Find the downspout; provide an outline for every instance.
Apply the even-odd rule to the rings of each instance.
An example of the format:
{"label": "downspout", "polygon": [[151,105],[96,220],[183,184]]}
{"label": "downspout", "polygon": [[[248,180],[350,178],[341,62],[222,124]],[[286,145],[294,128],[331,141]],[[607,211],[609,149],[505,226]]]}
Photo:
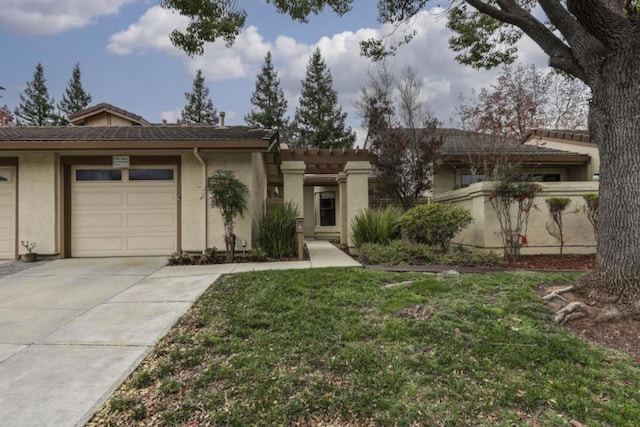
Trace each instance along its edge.
{"label": "downspout", "polygon": [[207,195],[206,191],[207,185],[207,166],[205,161],[201,156],[197,147],[194,147],[193,151],[194,155],[198,161],[202,166],[202,180],[204,213],[203,222],[203,234],[202,253],[205,254],[207,247],[208,225],[208,221],[207,214],[208,216]]}

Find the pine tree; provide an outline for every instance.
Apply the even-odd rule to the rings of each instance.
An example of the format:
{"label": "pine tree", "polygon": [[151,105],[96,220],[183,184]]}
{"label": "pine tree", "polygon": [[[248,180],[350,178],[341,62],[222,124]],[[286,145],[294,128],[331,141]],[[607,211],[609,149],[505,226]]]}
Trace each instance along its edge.
{"label": "pine tree", "polygon": [[88,107],[92,100],[90,93],[86,92],[81,83],[81,73],[79,63],[76,63],[74,66],[71,79],[69,80],[68,85],[61,99],[57,105],[59,112],[57,115],[57,125],[68,125],[69,123],[68,117],[71,115]]}
{"label": "pine tree", "polygon": [[345,127],[345,121],[347,114],[342,112],[342,108],[337,105],[337,93],[332,87],[332,76],[318,48],[313,54],[307,67],[306,76],[302,83],[302,90],[300,100],[300,105],[296,110],[294,121],[292,127],[293,137],[293,146],[309,146],[317,148],[342,147],[350,148],[355,140],[355,134],[350,127]]}
{"label": "pine tree", "polygon": [[268,52],[261,72],[257,77],[255,88],[251,98],[251,104],[257,108],[252,110],[245,118],[246,123],[251,126],[266,128],[276,128],[281,129],[286,128],[288,120],[284,118],[288,103],[287,103],[280,85],[280,81],[272,63],[272,57],[271,52]]}
{"label": "pine tree", "polygon": [[49,97],[44,76],[44,70],[42,64],[38,63],[35,70],[33,80],[27,84],[24,94],[20,94],[20,104],[14,111],[17,125],[22,126],[53,126],[55,121],[54,106],[54,99]]}
{"label": "pine tree", "polygon": [[204,84],[205,81],[202,75],[202,70],[199,69],[193,82],[193,91],[184,93],[188,102],[182,111],[181,117],[178,122],[185,123],[193,123],[215,125],[219,122],[219,118],[217,112],[209,95],[209,90]]}

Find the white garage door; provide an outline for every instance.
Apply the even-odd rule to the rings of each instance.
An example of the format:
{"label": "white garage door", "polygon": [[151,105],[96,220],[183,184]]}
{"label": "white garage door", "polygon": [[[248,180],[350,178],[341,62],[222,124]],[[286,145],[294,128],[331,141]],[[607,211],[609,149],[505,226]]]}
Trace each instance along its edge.
{"label": "white garage door", "polygon": [[79,166],[72,168],[71,201],[71,257],[109,256],[160,255],[168,255],[177,250],[177,183],[176,168],[172,166],[144,167],[125,169],[114,169],[88,166],[84,167]]}
{"label": "white garage door", "polygon": [[16,245],[15,238],[16,213],[15,176],[15,167],[0,167],[0,259],[13,259],[16,257],[15,250]]}

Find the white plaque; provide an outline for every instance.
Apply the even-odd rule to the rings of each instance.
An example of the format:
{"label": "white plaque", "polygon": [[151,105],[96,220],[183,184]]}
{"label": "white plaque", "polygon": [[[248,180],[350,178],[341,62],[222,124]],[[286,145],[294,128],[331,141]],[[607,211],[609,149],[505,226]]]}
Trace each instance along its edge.
{"label": "white plaque", "polygon": [[115,168],[128,168],[130,165],[130,156],[113,156],[112,161],[112,167]]}

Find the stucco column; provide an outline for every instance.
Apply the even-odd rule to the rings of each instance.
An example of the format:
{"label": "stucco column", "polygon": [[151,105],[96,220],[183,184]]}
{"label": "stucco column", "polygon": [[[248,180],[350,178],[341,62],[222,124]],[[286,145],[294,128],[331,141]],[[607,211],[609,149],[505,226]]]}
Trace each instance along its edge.
{"label": "stucco column", "polygon": [[302,216],[304,215],[304,174],[306,167],[305,163],[302,161],[282,161],[280,167],[283,178],[283,194],[284,202],[290,201],[297,206],[299,214]]}
{"label": "stucco column", "polygon": [[344,172],[346,175],[346,208],[347,238],[347,243],[350,249],[354,247],[350,224],[355,216],[364,210],[368,208],[368,179],[371,168],[369,161],[348,161],[345,165]]}
{"label": "stucco column", "polygon": [[343,172],[340,172],[337,177],[338,188],[339,198],[339,206],[338,215],[340,227],[340,241],[343,245],[348,243],[349,224],[347,218],[347,174]]}

